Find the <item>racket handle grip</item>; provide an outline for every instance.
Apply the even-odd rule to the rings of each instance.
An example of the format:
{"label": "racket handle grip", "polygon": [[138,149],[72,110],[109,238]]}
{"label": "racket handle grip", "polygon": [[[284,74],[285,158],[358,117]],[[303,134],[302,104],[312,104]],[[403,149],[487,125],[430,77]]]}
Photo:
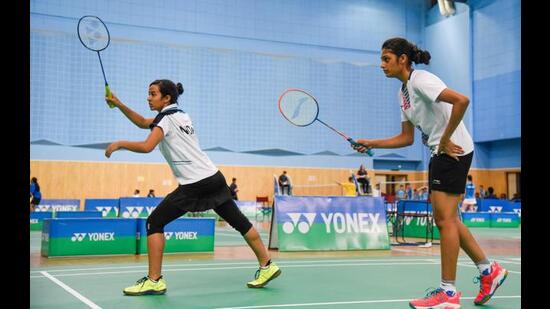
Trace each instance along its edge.
{"label": "racket handle grip", "polygon": [[[105,87],[105,96],[107,97],[111,97],[111,92],[108,84],[106,84]],[[114,108],[116,106],[110,103],[108,103],[108,104],[110,108]]]}
{"label": "racket handle grip", "polygon": [[[351,138],[346,139],[349,141],[351,145],[356,146],[360,146],[367,147],[366,145],[360,144],[355,141]],[[374,154],[372,150],[373,149],[368,149],[366,153],[370,156],[373,156]]]}

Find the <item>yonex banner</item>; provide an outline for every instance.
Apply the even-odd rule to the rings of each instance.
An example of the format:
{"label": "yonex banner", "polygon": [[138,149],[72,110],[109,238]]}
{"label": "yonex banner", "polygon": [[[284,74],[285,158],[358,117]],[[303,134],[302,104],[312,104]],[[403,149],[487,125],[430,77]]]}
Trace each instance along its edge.
{"label": "yonex banner", "polygon": [[521,223],[521,202],[511,202],[511,205],[512,211],[518,215],[518,216]]}
{"label": "yonex banner", "polygon": [[241,211],[246,217],[251,218],[255,218],[259,206],[256,201],[235,201],[237,205]]}
{"label": "yonex banner", "polygon": [[120,198],[120,217],[125,218],[147,218],[152,212],[156,207],[163,199],[158,197],[152,198],[139,197],[133,198]]}
{"label": "yonex banner", "polygon": [[399,227],[403,230],[399,234],[399,236],[421,238],[426,238],[431,239],[432,237],[431,233],[433,233],[433,239],[440,239],[440,234],[438,229],[435,223],[435,219],[430,215],[430,218],[426,217],[422,217],[402,216],[400,218],[402,225]]}
{"label": "yonex banner", "polygon": [[276,195],[269,242],[269,248],[277,248],[281,251],[332,250],[390,249],[389,242],[389,237],[386,224],[386,214],[383,199],[379,197],[329,197],[297,196],[284,196]]}
{"label": "yonex banner", "polygon": [[[214,244],[215,218],[179,218],[166,225],[164,229],[164,235],[166,240],[165,245],[164,252],[213,252],[214,248]],[[146,219],[138,219],[138,224],[137,253],[142,254],[148,252],[147,247]]]}
{"label": "yonex banner", "polygon": [[478,199],[479,204],[478,207],[477,211],[482,212],[491,212],[495,213],[506,212],[512,212],[512,203],[509,201],[505,199]]}
{"label": "yonex banner", "polygon": [[35,207],[35,212],[56,211],[80,211],[80,200],[76,199],[42,199],[40,204]]}
{"label": "yonex banner", "polygon": [[433,239],[440,239],[439,230],[435,224],[435,220],[433,217],[433,212],[431,203],[425,200],[400,200],[397,204],[397,214],[399,229],[398,236],[405,237],[425,238],[432,239],[432,233],[433,235]]}
{"label": "yonex banner", "polygon": [[85,199],[85,203],[84,208],[87,211],[98,211],[102,212],[103,217],[119,217],[119,199]]}
{"label": "yonex banner", "polygon": [[53,213],[51,212],[31,212],[30,215],[30,230],[33,231],[41,231],[42,229],[43,224],[43,220],[47,218],[52,218]]}
{"label": "yonex banner", "polygon": [[102,217],[102,213],[98,211],[57,211],[59,212],[55,212],[55,217],[58,218],[100,218]]}
{"label": "yonex banner", "polygon": [[490,226],[493,227],[512,227],[514,228],[519,227],[519,218],[517,214],[513,212],[504,212],[502,213],[491,213],[491,221]]}
{"label": "yonex banner", "polygon": [[463,224],[469,227],[490,227],[491,223],[491,213],[487,212],[463,212],[462,214],[462,218]]}
{"label": "yonex banner", "polygon": [[136,254],[136,243],[137,219],[113,219],[73,218],[69,219],[44,219],[42,234],[41,253],[45,257],[58,256],[95,255],[128,254]]}

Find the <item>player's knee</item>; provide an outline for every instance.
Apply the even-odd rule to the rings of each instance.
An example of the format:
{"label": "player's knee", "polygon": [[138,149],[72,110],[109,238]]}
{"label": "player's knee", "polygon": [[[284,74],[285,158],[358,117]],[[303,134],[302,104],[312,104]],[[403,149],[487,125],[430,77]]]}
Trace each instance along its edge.
{"label": "player's knee", "polygon": [[252,226],[251,222],[247,219],[245,220],[241,220],[238,222],[230,224],[233,228],[237,230],[240,234],[244,236],[252,227]]}
{"label": "player's knee", "polygon": [[453,217],[450,217],[446,218],[435,218],[435,223],[437,227],[439,230],[446,229],[450,229],[457,225],[457,218]]}
{"label": "player's knee", "polygon": [[157,217],[152,214],[147,218],[146,225],[147,236],[157,233],[164,233],[164,228],[165,224],[159,221]]}

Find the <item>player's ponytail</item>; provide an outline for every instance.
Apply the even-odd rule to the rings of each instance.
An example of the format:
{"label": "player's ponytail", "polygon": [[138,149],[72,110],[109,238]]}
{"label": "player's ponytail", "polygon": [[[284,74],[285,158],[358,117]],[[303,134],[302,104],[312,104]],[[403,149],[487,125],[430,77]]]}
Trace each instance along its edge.
{"label": "player's ponytail", "polygon": [[387,49],[391,51],[399,57],[403,54],[407,55],[408,59],[408,64],[416,63],[425,64],[429,64],[431,57],[430,52],[420,49],[415,45],[403,38],[395,37],[397,38],[392,38],[385,41],[382,46],[382,49]]}
{"label": "player's ponytail", "polygon": [[417,64],[419,63],[424,64],[429,64],[431,57],[430,53],[427,51],[422,50],[418,49],[418,47],[414,45],[412,49],[412,53],[413,55],[411,58],[411,60]]}
{"label": "player's ponytail", "polygon": [[179,82],[178,82],[176,86],[178,94],[179,95],[181,95],[184,91],[183,85]]}

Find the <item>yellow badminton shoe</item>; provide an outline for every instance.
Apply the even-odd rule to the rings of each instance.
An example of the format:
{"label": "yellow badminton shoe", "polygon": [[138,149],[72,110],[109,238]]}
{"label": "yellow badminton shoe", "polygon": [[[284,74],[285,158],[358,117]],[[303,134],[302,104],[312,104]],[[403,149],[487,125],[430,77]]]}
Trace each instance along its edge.
{"label": "yellow badminton shoe", "polygon": [[144,277],[138,280],[135,285],[133,285],[124,289],[123,292],[126,295],[132,296],[147,295],[157,295],[164,294],[167,290],[165,281],[161,276],[156,282],[152,281],[149,277]]}
{"label": "yellow badminton shoe", "polygon": [[267,268],[263,269],[263,268],[258,269],[256,272],[255,276],[255,280],[248,282],[247,285],[250,288],[261,288],[265,286],[268,282],[278,277],[281,273],[281,271],[278,266],[274,263],[270,263]]}

